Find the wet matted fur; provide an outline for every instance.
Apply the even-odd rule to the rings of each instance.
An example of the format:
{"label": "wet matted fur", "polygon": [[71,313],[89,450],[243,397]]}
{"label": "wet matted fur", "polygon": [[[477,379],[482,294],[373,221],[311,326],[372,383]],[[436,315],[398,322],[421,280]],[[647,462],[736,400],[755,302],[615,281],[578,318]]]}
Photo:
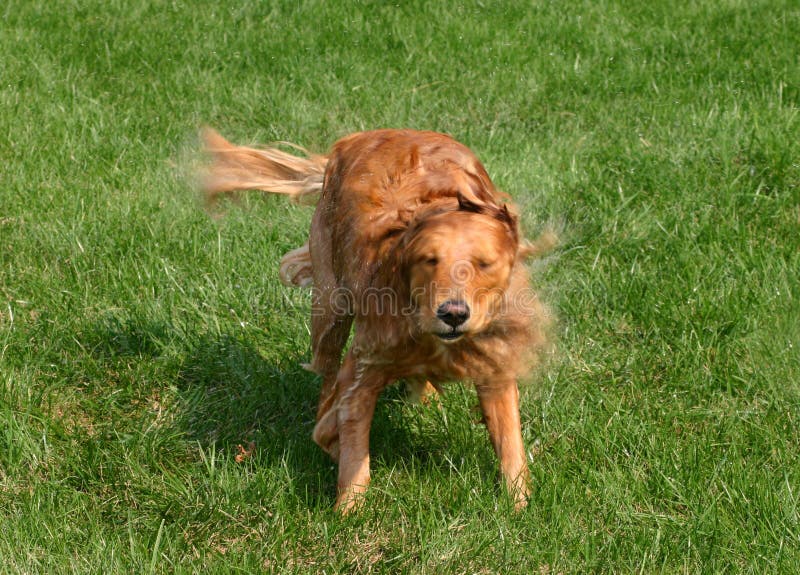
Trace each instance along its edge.
{"label": "wet matted fur", "polygon": [[[401,379],[424,391],[456,379],[474,384],[483,416],[504,480],[518,507],[526,505],[530,477],[520,428],[518,378],[529,369],[542,342],[545,313],[530,285],[524,259],[550,243],[549,236],[537,245],[523,240],[515,207],[495,188],[482,164],[468,148],[442,133],[388,129],[351,134],[335,143],[328,155],[300,157],[272,148],[259,149],[233,145],[211,129],[204,132],[206,148],[214,160],[205,177],[205,188],[210,197],[237,190],[253,189],[318,200],[307,244],[286,254],[281,263],[281,279],[288,285],[313,286],[311,329],[313,357],[309,367],[321,376],[322,382],[313,439],[339,463],[337,509],[345,513],[356,505],[369,482],[369,432],[377,399],[384,387]],[[354,326],[352,344],[344,349]]]}

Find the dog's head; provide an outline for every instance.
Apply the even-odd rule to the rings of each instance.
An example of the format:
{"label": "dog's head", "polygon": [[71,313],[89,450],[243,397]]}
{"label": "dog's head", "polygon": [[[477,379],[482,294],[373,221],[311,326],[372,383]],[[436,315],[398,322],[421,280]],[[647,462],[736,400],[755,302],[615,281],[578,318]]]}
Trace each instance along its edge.
{"label": "dog's head", "polygon": [[519,249],[519,237],[517,220],[506,207],[490,203],[475,203],[459,195],[458,209],[432,213],[420,219],[408,230],[403,253],[405,278],[409,288],[415,331],[420,334],[430,334],[447,343],[456,341],[467,335],[479,333],[486,328],[505,305],[505,291],[508,287]]}

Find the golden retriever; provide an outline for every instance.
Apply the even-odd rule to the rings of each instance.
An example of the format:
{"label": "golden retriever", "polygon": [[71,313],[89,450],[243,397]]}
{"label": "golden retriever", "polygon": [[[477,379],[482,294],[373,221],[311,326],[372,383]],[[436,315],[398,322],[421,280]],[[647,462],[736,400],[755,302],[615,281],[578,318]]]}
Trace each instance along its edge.
{"label": "golden retriever", "polygon": [[[322,384],[313,439],[339,463],[336,509],[346,513],[358,504],[369,482],[369,433],[377,398],[385,387],[401,378],[422,392],[453,380],[465,380],[475,385],[484,419],[506,485],[518,508],[525,505],[529,491],[529,475],[521,431],[517,379],[529,366],[534,353],[544,341],[542,308],[529,285],[524,259],[538,248],[522,238],[515,209],[494,186],[482,164],[468,148],[442,133],[387,129],[352,134],[336,142],[327,156],[299,157],[276,149],[235,146],[211,130],[205,130],[205,145],[213,160],[205,179],[205,190],[212,199],[219,193],[252,189],[318,199],[307,244],[287,254],[281,262],[281,278],[289,285],[313,285],[311,329],[313,358],[309,367],[321,376]],[[351,347],[342,355],[354,324]]]}

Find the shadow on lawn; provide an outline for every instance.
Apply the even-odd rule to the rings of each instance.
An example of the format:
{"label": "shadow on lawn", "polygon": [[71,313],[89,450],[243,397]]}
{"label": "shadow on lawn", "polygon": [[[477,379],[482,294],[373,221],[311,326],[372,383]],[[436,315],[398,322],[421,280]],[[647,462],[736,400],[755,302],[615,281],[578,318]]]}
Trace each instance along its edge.
{"label": "shadow on lawn", "polygon": [[[319,378],[299,365],[308,358],[292,354],[277,361],[266,358],[251,339],[226,335],[187,337],[169,324],[137,319],[122,320],[112,319],[94,325],[90,331],[95,355],[107,361],[129,364],[132,357],[151,363],[163,374],[154,379],[161,385],[171,378],[178,393],[179,409],[175,424],[187,439],[207,449],[214,448],[223,458],[234,460],[243,447],[254,466],[285,470],[287,486],[305,506],[326,508],[332,505],[336,487],[336,466],[311,439],[319,389]],[[437,423],[429,418],[421,425],[425,407],[405,405],[402,386],[394,386],[384,393],[377,408],[371,434],[371,451],[383,467],[403,466],[413,458],[424,467],[445,467],[442,454],[452,455],[447,432],[420,431]]]}
{"label": "shadow on lawn", "polygon": [[291,356],[276,362],[265,358],[252,342],[239,338],[221,336],[200,338],[183,358],[178,374],[178,386],[184,401],[183,425],[186,436],[206,448],[214,447],[227,457],[233,459],[245,448],[254,465],[285,468],[292,491],[309,506],[326,505],[335,489],[336,478],[332,464],[311,440],[319,384],[315,376],[300,367],[301,357]]}
{"label": "shadow on lawn", "polygon": [[[245,449],[253,441],[255,465],[284,465],[296,495],[310,507],[328,507],[332,505],[335,493],[337,468],[333,461],[312,441],[320,382],[318,377],[299,366],[308,359],[300,356],[288,357],[278,363],[267,360],[249,341],[223,337],[203,342],[186,360],[180,372],[180,386],[187,399],[186,428],[188,436],[207,446],[216,445],[233,458],[241,445]],[[451,456],[448,434],[423,432],[420,427],[430,427],[431,422],[420,426],[422,406],[406,404],[403,386],[394,386],[385,391],[378,403],[371,431],[371,452],[376,462],[386,467],[403,466],[413,457],[422,466],[446,467],[443,452]]]}

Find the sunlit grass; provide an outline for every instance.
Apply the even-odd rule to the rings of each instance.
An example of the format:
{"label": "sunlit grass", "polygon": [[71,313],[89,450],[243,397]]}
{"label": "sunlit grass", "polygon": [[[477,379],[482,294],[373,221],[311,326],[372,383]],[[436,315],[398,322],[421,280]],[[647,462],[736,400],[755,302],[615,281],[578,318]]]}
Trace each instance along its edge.
{"label": "sunlit grass", "polygon": [[[0,8],[0,503],[0,571],[12,573],[237,571],[466,573],[707,572],[793,573],[800,570],[798,423],[800,418],[800,190],[797,41],[800,12],[793,2],[594,3],[346,3],[12,2]],[[248,198],[216,222],[205,214],[186,177],[196,159],[195,129],[208,122],[238,142],[289,140],[319,151],[348,132],[375,127],[410,127],[446,131],[476,150],[497,183],[517,199],[531,235],[549,224],[561,228],[561,245],[534,278],[558,319],[553,354],[525,388],[522,419],[536,487],[527,510],[515,516],[497,485],[494,456],[474,413],[474,393],[455,386],[440,409],[406,405],[393,390],[380,402],[372,433],[373,485],[363,513],[342,520],[332,512],[336,468],[310,440],[318,382],[298,365],[308,359],[308,299],[278,283],[277,259],[305,239],[311,212],[276,198]]]}

